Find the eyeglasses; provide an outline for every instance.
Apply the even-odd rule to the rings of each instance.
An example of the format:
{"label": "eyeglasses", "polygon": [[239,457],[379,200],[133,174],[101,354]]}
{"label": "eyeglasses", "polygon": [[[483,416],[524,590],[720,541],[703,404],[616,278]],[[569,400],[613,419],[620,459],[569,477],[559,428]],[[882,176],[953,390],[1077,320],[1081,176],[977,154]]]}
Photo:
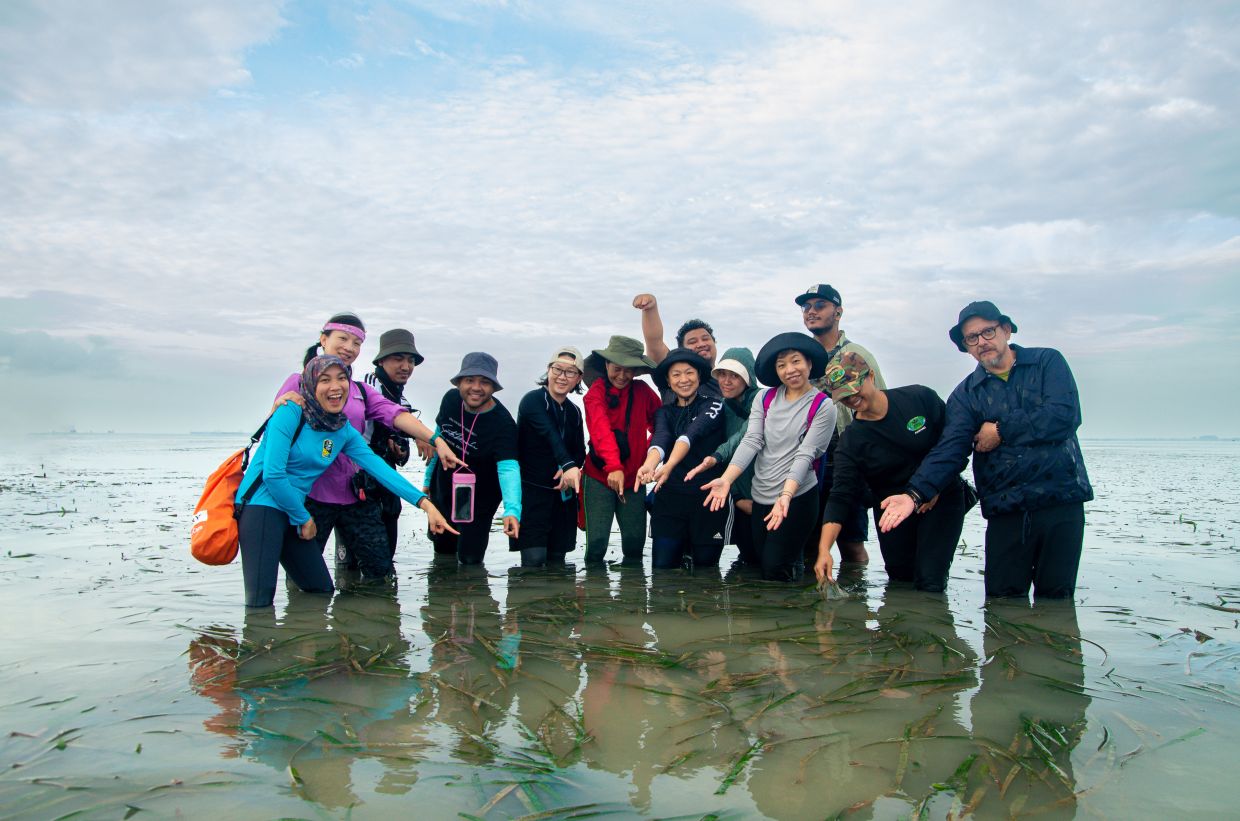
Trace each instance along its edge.
{"label": "eyeglasses", "polygon": [[575,368],[568,369],[552,365],[550,369],[551,374],[556,378],[571,379],[575,378],[581,375],[581,371]]}
{"label": "eyeglasses", "polygon": [[802,309],[803,313],[812,311],[819,312],[827,310],[829,306],[833,306],[835,304],[827,300],[819,299],[811,299],[802,304]]}
{"label": "eyeglasses", "polygon": [[1001,326],[997,324],[983,329],[977,332],[968,334],[963,337],[966,346],[971,347],[977,345],[980,340],[990,340],[994,338],[998,330]]}

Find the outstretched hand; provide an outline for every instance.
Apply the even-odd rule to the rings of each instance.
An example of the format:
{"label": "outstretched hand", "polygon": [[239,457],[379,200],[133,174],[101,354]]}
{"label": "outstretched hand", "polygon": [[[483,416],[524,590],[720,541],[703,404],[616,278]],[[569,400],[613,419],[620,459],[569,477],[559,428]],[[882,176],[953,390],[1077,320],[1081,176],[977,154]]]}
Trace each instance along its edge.
{"label": "outstretched hand", "polygon": [[881,532],[886,533],[896,528],[914,512],[916,505],[912,497],[906,494],[897,494],[888,497],[882,501],[881,508],[884,512],[879,522],[879,528]]}
{"label": "outstretched hand", "polygon": [[718,510],[726,504],[730,494],[731,485],[721,477],[717,477],[706,484],[702,485],[700,489],[709,491],[703,502],[703,506],[708,508],[713,512]]}
{"label": "outstretched hand", "polygon": [[713,467],[719,462],[713,455],[708,455],[695,467],[686,474],[685,481],[689,481],[700,473]]}

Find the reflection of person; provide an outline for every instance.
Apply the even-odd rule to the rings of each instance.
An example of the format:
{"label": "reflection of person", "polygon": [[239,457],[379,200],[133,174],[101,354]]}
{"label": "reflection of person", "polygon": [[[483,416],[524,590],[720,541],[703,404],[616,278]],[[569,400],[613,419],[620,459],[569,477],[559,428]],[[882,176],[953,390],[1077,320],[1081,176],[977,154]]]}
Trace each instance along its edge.
{"label": "reflection of person", "polygon": [[[307,508],[306,496],[315,482],[341,454],[348,455],[385,487],[426,512],[431,532],[443,532],[448,527],[431,501],[371,451],[357,429],[350,425],[344,411],[351,384],[344,362],[334,356],[318,356],[306,365],[299,388],[301,404],[286,403],[277,408],[267,424],[265,435],[239,486],[236,498],[242,509],[239,526],[240,549],[247,607],[270,607],[274,598],[278,566],[283,566],[289,577],[304,592],[331,592],[333,586],[320,549],[316,545],[317,523]],[[371,555],[359,551],[359,564],[364,576],[372,570]]]}
{"label": "reflection of person", "polygon": [[[829,284],[818,284],[812,286],[793,300],[801,307],[803,324],[827,353],[829,364],[848,352],[860,354],[871,366],[879,390],[886,388],[877,360],[867,349],[847,338],[839,323],[844,313],[841,294]],[[857,503],[849,512],[837,541],[841,555],[841,561],[867,563],[869,558],[865,546],[868,535],[868,511],[864,503]],[[840,436],[854,417],[846,407],[837,407],[836,436],[828,450],[821,479],[819,517],[826,502],[826,496],[832,484],[831,472],[834,448]],[[811,538],[806,547],[806,562],[813,561],[817,553],[817,538]],[[827,394],[831,389],[821,377],[814,385]]]}
{"label": "reflection of person", "polygon": [[709,482],[708,503],[713,510],[726,505],[732,484],[753,461],[752,495],[754,500],[752,524],[754,551],[762,563],[764,579],[786,581],[797,579],[800,573],[804,541],[818,524],[817,478],[814,463],[825,451],[835,428],[835,407],[810,383],[824,371],[828,359],[814,338],[796,332],[779,334],[767,342],[758,354],[756,372],[765,384],[780,385],[755,395],[749,416],[746,433],[722,476]]}
{"label": "reflection of person", "polygon": [[[392,562],[379,507],[374,500],[359,500],[352,484],[358,468],[347,456],[334,461],[311,488],[306,504],[318,526],[315,544],[321,552],[334,528],[345,537],[337,542],[337,563],[348,566],[356,565],[362,572],[364,579],[381,579],[392,573]],[[430,429],[399,405],[387,400],[379,391],[362,383],[350,383],[344,413],[350,425],[360,432],[364,430],[367,420],[378,421],[423,442],[433,438]],[[340,313],[332,316],[324,326],[317,342],[308,348],[303,363],[303,367],[322,349],[323,353],[338,356],[348,372],[359,354],[365,338],[364,325],[353,313]],[[276,404],[300,401],[299,386],[301,376],[300,372],[289,375],[277,394]],[[445,443],[436,445],[439,458],[456,465],[457,458]]]}
{"label": "reflection of person", "polygon": [[630,565],[641,563],[646,535],[646,509],[641,494],[624,492],[632,486],[645,457],[659,401],[651,387],[634,377],[649,373],[656,364],[643,355],[640,341],[622,336],[612,336],[606,348],[594,350],[585,361],[587,389],[584,399],[585,419],[590,435],[590,454],[585,466],[583,488],[587,539],[585,557],[586,565],[602,564],[606,556],[613,518],[619,525],[623,562]]}
{"label": "reflection of person", "polygon": [[[944,428],[945,404],[934,391],[918,384],[881,391],[867,362],[859,353],[847,352],[827,372],[832,400],[850,409],[855,421],[845,430],[836,449],[833,480],[824,514],[815,572],[820,582],[831,575],[831,549],[856,502],[867,499],[880,500],[903,489],[923,458],[938,441]],[[917,514],[892,531],[879,533],[879,544],[890,579],[911,582],[921,591],[943,592],[967,511],[964,481],[958,478],[934,498],[921,505]]]}
{"label": "reflection of person", "polygon": [[[406,329],[391,329],[380,336],[380,349],[373,361],[374,371],[365,375],[364,383],[382,392],[384,398],[400,406],[409,413],[416,413],[404,395],[404,390],[417,366],[425,360],[417,350],[413,334]],[[406,465],[410,454],[410,437],[378,420],[368,420],[363,434],[377,455],[394,468]],[[397,548],[398,522],[401,511],[401,500],[376,483],[367,482],[367,495],[375,498],[379,505],[382,519],[388,538],[389,549],[393,556]]]}
{"label": "reflection of person", "polygon": [[[508,409],[492,395],[503,388],[498,380],[496,359],[488,353],[473,352],[465,355],[460,370],[450,381],[454,387],[443,396],[437,416],[435,437],[447,440],[468,466],[455,469],[436,458],[428,463],[424,487],[459,529],[460,535],[443,534],[431,536],[436,554],[455,554],[461,564],[481,564],[488,545],[492,518],[503,500],[503,533],[512,539],[519,536],[522,500],[516,424]],[[473,480],[472,504],[454,506],[457,479]]]}
{"label": "reflection of person", "polygon": [[577,495],[581,489],[581,468],[585,458],[585,442],[581,411],[568,398],[569,392],[579,393],[584,364],[579,351],[573,346],[559,346],[549,360],[546,373],[539,381],[540,387],[527,393],[520,402],[518,414],[518,455],[522,485],[522,524],[518,538],[510,539],[510,550],[520,550],[522,566],[564,565],[564,556],[574,549],[577,526]]}
{"label": "reflection of person", "polygon": [[677,348],[668,354],[656,371],[657,380],[668,384],[675,398],[658,409],[655,419],[655,429],[646,459],[637,474],[634,490],[649,482],[655,482],[655,494],[651,517],[652,543],[652,567],[659,569],[679,567],[689,557],[695,566],[717,566],[730,526],[731,503],[712,510],[703,506],[706,494],[699,486],[719,475],[718,467],[709,469],[690,482],[684,480],[688,471],[724,441],[725,431],[721,399],[700,389],[709,375],[709,366],[703,357],[685,348]]}
{"label": "reflection of person", "polygon": [[880,528],[890,530],[953,482],[973,452],[973,468],[983,516],[987,519],[985,558],[985,588],[988,596],[1027,596],[1032,583],[1036,597],[1061,598],[1074,594],[1084,532],[1084,502],[1094,498],[1076,432],[1081,423],[1081,407],[1075,382],[1064,356],[1052,348],[1025,348],[1008,344],[1016,325],[992,303],[983,301],[966,305],[948,335],[961,351],[970,353],[979,366],[955,388],[947,402],[946,426],[938,444],[924,459],[903,493],[884,499]]}
{"label": "reflection of person", "polygon": [[1025,777],[1007,789],[1004,800],[1010,808],[1018,800],[1024,813],[1035,814],[1054,808],[1049,817],[1074,818],[1076,807],[1076,784],[1071,755],[1087,729],[1086,714],[1092,699],[1086,694],[1081,634],[1072,600],[1028,602],[992,599],[985,603],[984,663],[981,668],[981,683],[970,703],[973,737],[987,739],[1027,761],[1043,778]]}

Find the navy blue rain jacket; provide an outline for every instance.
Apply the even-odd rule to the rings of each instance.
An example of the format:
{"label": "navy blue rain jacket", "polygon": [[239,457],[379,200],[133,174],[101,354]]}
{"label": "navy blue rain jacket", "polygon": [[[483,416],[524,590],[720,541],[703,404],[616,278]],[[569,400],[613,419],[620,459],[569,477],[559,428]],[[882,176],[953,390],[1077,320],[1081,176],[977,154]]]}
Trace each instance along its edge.
{"label": "navy blue rain jacket", "polygon": [[[947,402],[945,427],[940,440],[908,483],[925,500],[934,496],[960,473],[972,453],[974,474],[983,516],[1042,509],[1062,504],[1089,501],[1093,497],[1076,432],[1081,423],[1081,410],[1076,384],[1065,358],[1055,349],[1011,346],[1016,358],[1007,382],[987,372],[980,364],[952,393]],[[983,422],[997,422],[1002,443],[989,453],[973,453],[973,438]]]}

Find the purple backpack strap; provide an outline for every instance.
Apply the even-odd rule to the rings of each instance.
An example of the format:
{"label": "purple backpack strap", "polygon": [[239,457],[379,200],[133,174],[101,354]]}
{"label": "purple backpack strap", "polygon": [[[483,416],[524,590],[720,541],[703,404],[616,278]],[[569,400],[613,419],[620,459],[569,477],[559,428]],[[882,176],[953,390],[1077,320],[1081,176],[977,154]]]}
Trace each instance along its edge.
{"label": "purple backpack strap", "polygon": [[818,392],[811,402],[807,417],[807,430],[811,425],[818,410],[827,398],[826,394],[822,392]]}
{"label": "purple backpack strap", "polygon": [[763,407],[764,419],[767,414],[777,392],[777,388],[768,388],[763,397]]}

